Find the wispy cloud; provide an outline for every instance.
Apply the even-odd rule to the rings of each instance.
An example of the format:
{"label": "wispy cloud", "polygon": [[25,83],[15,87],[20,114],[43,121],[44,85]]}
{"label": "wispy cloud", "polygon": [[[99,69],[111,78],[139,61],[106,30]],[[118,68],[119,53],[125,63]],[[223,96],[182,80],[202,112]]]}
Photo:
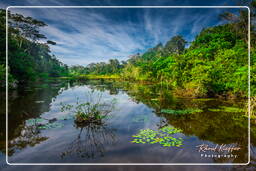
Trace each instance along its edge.
{"label": "wispy cloud", "polygon": [[10,11],[21,13],[27,16],[31,16],[40,20],[44,21],[49,25],[41,30],[49,39],[57,42],[57,45],[51,47],[52,52],[62,61],[70,65],[80,64],[85,65],[92,62],[107,61],[111,58],[115,58],[121,60],[127,59],[129,55],[144,51],[160,42],[165,43],[173,36],[179,34],[183,35],[186,39],[192,39],[202,28],[212,24],[212,18],[216,18],[217,14],[216,9],[210,9],[203,13],[201,11],[197,12],[190,9],[60,9],[62,8],[54,9],[41,8],[43,9],[13,9]]}

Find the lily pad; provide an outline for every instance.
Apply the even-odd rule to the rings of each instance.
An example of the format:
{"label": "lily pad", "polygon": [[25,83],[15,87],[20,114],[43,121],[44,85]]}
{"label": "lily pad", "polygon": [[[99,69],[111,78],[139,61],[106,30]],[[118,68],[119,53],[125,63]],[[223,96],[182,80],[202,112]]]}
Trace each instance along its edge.
{"label": "lily pad", "polygon": [[181,131],[182,130],[169,126],[167,126],[162,128],[157,131],[149,129],[141,130],[140,130],[138,134],[132,136],[134,139],[130,142],[140,144],[157,144],[157,143],[164,147],[169,147],[174,146],[179,147],[182,145],[183,139],[181,138],[177,138],[173,137],[173,134],[180,133]]}

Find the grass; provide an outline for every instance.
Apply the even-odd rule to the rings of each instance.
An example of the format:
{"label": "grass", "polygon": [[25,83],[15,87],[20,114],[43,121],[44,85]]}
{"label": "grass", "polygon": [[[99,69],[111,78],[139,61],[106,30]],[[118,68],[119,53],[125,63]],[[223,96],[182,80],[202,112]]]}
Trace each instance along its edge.
{"label": "grass", "polygon": [[75,116],[75,123],[80,124],[85,124],[89,123],[102,124],[103,120],[103,119],[107,118],[107,117],[114,108],[115,102],[116,104],[116,99],[113,99],[109,102],[102,102],[102,94],[97,94],[93,92],[95,91],[91,91],[87,96],[88,97],[88,101],[86,102],[79,102],[78,98],[77,101],[75,105],[67,104],[62,104],[61,102],[61,111],[67,111],[72,112]]}

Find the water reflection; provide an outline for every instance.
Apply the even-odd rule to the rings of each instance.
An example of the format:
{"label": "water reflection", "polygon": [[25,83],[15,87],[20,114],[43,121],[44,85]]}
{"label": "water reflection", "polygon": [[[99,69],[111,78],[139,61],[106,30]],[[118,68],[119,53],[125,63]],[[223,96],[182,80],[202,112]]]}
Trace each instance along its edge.
{"label": "water reflection", "polygon": [[10,156],[14,154],[16,152],[14,151],[21,150],[29,146],[32,147],[36,145],[41,143],[42,142],[47,140],[49,138],[44,136],[43,137],[40,133],[40,131],[37,126],[38,125],[31,125],[29,126],[25,126],[21,128],[20,127],[21,131],[20,136],[19,136],[16,138],[9,141],[8,150],[8,155]]}
{"label": "water reflection", "polygon": [[[15,151],[20,150],[28,146],[33,146],[49,138],[40,136],[40,131],[34,126],[26,126],[25,121],[31,118],[39,117],[42,113],[50,111],[50,104],[54,101],[57,96],[67,89],[67,82],[63,81],[54,81],[50,81],[29,86],[24,85],[16,90],[9,91],[8,100],[8,122],[9,154],[10,156],[14,154]],[[5,135],[5,110],[1,110],[0,116],[1,118],[1,124],[0,135]],[[0,136],[1,145],[0,147],[0,151],[5,152],[5,136]],[[2,100],[0,104],[1,106],[5,106],[5,100]],[[1,91],[1,98],[5,97],[5,93]],[[5,109],[4,107],[1,109]]]}
{"label": "water reflection", "polygon": [[[109,96],[117,96],[120,103],[123,100],[121,94],[129,97],[129,104],[132,100],[135,104],[143,104],[148,108],[147,113],[140,113],[150,118],[156,117],[159,120],[150,120],[151,126],[161,128],[168,125],[181,129],[186,137],[187,146],[184,147],[184,151],[193,152],[194,144],[205,142],[213,144],[235,144],[243,149],[234,153],[240,157],[230,160],[224,158],[218,159],[206,160],[209,162],[247,162],[247,146],[248,142],[247,131],[248,126],[247,119],[242,117],[240,113],[214,112],[207,110],[210,108],[215,108],[219,106],[234,106],[243,107],[244,103],[243,101],[230,102],[217,99],[199,100],[178,98],[173,96],[171,90],[166,87],[159,85],[132,83],[109,80],[110,81],[98,80],[88,80],[86,81],[55,81],[42,84],[39,86],[21,88],[16,91],[10,92],[9,99],[9,152],[10,156],[15,156],[15,152],[21,152],[28,146],[35,147],[42,142],[51,140],[53,133],[47,130],[41,132],[33,127],[26,126],[25,121],[32,118],[36,118],[43,114],[48,112],[57,114],[61,111],[57,111],[54,101],[59,98],[67,98],[62,95],[69,92],[77,90],[91,89],[105,93]],[[73,155],[81,158],[96,159],[105,157],[107,159],[106,155],[109,149],[119,149],[120,155],[116,158],[127,155],[121,153],[125,151],[130,157],[137,154],[130,154],[128,149],[137,147],[129,142],[129,138],[141,128],[150,124],[141,121],[146,119],[143,117],[135,119],[136,124],[130,124],[137,113],[124,104],[123,106],[125,113],[117,113],[117,115],[124,118],[130,126],[127,132],[121,131],[126,125],[120,120],[111,121],[98,124],[76,125],[73,120],[67,123],[67,127],[54,132],[54,134],[62,134],[69,131],[75,135],[68,138],[73,138],[72,143],[67,143],[59,149],[60,153],[61,159],[70,159]],[[203,110],[203,112],[191,115],[180,116],[161,113],[161,109],[186,109],[188,108],[198,108]],[[252,126],[252,130],[251,139],[254,140],[256,131],[255,126]],[[117,139],[125,140],[122,144],[113,145]],[[141,150],[146,154],[148,147],[140,146]],[[1,129],[0,135],[5,135],[5,130]],[[147,160],[145,156],[141,159],[143,163]],[[1,136],[1,142],[5,141],[4,136]],[[4,153],[4,145],[0,150]],[[169,154],[175,156],[175,154],[167,151]],[[254,141],[251,149],[255,148]],[[1,122],[3,118],[4,114],[1,114]],[[68,141],[64,138],[59,141]],[[167,157],[163,155],[163,160]],[[137,155],[143,156],[143,153]],[[52,152],[52,156],[56,153]],[[1,127],[5,124],[1,124]],[[179,157],[175,157],[179,160]]]}
{"label": "water reflection", "polygon": [[86,125],[82,124],[75,124],[77,129],[79,129],[79,133],[76,138],[76,139],[71,142],[68,146],[67,150],[65,152],[61,153],[61,158],[72,155],[77,155],[83,158],[94,158],[99,156],[103,158],[105,150],[105,145],[110,144],[114,144],[116,140],[115,133],[115,129],[111,128],[107,124],[102,122],[103,123],[87,123]]}

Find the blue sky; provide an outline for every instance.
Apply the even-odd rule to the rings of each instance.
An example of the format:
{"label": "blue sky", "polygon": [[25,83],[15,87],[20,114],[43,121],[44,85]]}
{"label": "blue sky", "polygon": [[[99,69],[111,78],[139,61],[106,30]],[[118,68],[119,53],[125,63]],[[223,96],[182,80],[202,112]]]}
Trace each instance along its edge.
{"label": "blue sky", "polygon": [[[20,13],[26,16],[30,16],[43,21],[49,25],[41,29],[41,32],[47,36],[51,40],[57,42],[57,45],[51,47],[52,53],[56,55],[59,60],[69,65],[86,65],[92,62],[105,62],[112,58],[120,60],[124,60],[128,59],[130,55],[143,52],[161,42],[165,44],[172,36],[181,35],[188,41],[192,41],[203,28],[223,23],[219,19],[218,15],[227,9],[162,9],[112,9],[91,9],[85,8],[81,9],[53,8],[43,8],[37,9],[33,8],[25,9],[11,9],[12,12]],[[217,1],[213,0],[208,4],[203,1],[153,1],[149,0],[139,1],[119,1],[115,0],[101,1],[77,1],[79,0],[67,1],[64,0],[60,1],[51,0],[45,1],[30,1],[26,0],[20,1],[4,1],[0,2],[0,7],[5,7],[11,5],[85,5],[217,5],[238,5],[233,3],[235,1]]]}

